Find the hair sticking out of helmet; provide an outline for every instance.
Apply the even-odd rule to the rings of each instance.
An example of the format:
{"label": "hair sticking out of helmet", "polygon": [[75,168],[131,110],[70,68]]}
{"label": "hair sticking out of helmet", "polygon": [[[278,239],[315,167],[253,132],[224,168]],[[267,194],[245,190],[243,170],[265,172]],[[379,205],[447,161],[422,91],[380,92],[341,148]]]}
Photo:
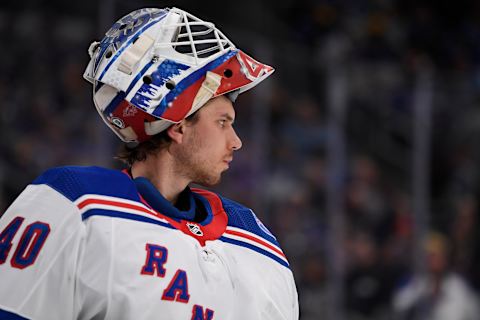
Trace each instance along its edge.
{"label": "hair sticking out of helmet", "polygon": [[255,86],[271,74],[274,69],[253,59],[235,46],[213,23],[202,20],[180,9],[160,9],[148,8],[138,10],[126,15],[115,23],[100,42],[95,42],[88,48],[91,59],[84,73],[84,78],[93,84],[93,100],[98,112],[104,121],[125,143],[140,143],[190,115],[200,108],[211,98],[225,94],[233,101],[241,93]]}

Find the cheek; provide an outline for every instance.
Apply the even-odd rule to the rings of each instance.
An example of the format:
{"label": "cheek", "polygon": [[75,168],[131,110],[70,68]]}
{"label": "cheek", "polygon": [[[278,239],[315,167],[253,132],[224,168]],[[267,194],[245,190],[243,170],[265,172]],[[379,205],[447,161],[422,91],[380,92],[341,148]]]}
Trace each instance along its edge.
{"label": "cheek", "polygon": [[197,136],[193,139],[192,139],[187,147],[192,155],[192,160],[196,161],[204,163],[205,162],[209,162],[213,158],[216,153],[215,148],[215,139],[208,139],[205,137],[199,138],[201,137]]}
{"label": "cheek", "polygon": [[190,149],[191,153],[195,153],[194,158],[204,162],[214,163],[225,156],[226,152],[227,139],[225,133],[222,131],[216,130],[209,128],[200,132],[196,131],[193,135],[188,138],[188,142],[186,148]]}

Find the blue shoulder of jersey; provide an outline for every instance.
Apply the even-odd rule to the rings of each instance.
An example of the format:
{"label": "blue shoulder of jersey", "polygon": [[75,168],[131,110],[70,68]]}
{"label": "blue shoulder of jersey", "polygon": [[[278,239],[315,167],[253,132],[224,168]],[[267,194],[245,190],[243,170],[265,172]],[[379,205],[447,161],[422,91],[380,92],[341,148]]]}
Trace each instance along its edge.
{"label": "blue shoulder of jersey", "polygon": [[228,216],[228,226],[239,228],[252,233],[265,239],[279,246],[279,245],[275,237],[269,230],[260,220],[251,209],[229,199],[222,197],[220,197],[224,209]]}
{"label": "blue shoulder of jersey", "polygon": [[71,166],[67,166],[49,169],[31,183],[35,185],[46,184],[60,193],[72,201],[73,201],[86,194],[93,194],[116,197],[138,201],[138,194],[134,184],[128,176],[121,171],[92,166],[93,167]]}

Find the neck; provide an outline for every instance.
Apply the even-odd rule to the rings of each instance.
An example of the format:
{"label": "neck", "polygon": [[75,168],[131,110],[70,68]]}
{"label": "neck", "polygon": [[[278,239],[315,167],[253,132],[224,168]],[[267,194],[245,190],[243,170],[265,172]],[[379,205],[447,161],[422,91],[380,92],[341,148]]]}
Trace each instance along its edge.
{"label": "neck", "polygon": [[166,199],[173,204],[175,204],[180,193],[187,187],[190,182],[187,178],[179,176],[174,167],[175,164],[168,152],[163,152],[161,151],[154,155],[148,155],[146,160],[142,161],[136,161],[131,168],[131,173],[133,178],[142,177],[147,178],[157,189],[163,196]]}

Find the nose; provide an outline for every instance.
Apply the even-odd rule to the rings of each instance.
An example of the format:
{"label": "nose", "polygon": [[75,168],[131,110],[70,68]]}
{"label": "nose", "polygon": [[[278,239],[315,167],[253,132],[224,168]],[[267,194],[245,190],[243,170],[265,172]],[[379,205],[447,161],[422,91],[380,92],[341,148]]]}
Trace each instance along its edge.
{"label": "nose", "polygon": [[242,146],[242,142],[240,138],[237,134],[235,130],[232,127],[232,137],[230,141],[230,146],[231,150],[235,150],[233,151],[239,150]]}

